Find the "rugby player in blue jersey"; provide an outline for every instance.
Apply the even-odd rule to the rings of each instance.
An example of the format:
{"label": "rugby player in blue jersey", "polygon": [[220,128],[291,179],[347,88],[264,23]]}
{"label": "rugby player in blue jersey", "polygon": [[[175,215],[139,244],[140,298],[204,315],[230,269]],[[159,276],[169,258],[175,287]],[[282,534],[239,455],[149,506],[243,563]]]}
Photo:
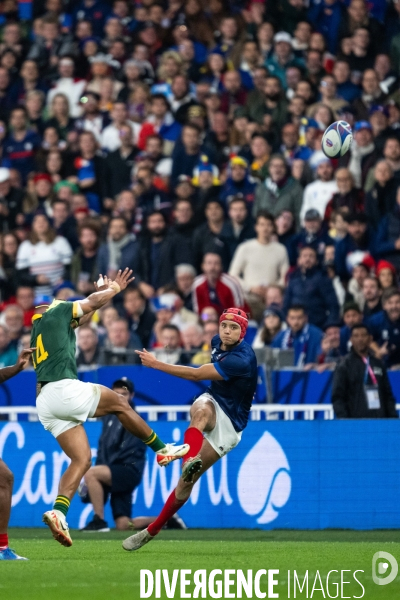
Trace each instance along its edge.
{"label": "rugby player in blue jersey", "polygon": [[194,484],[202,474],[240,442],[242,431],[246,427],[257,383],[257,363],[253,348],[243,340],[248,324],[247,316],[242,310],[235,308],[225,309],[220,318],[219,333],[212,341],[211,363],[196,368],[167,364],[159,361],[150,353],[145,350],[137,351],[144,366],[150,367],[181,378],[193,381],[211,380],[210,387],[191,405],[191,423],[184,436],[184,442],[190,445],[190,450],[183,459],[182,472],[177,487],[170,495],[157,519],[142,531],[127,538],[123,543],[123,548],[128,551],[137,550],[154,538],[168,521],[186,502],[190,496]]}

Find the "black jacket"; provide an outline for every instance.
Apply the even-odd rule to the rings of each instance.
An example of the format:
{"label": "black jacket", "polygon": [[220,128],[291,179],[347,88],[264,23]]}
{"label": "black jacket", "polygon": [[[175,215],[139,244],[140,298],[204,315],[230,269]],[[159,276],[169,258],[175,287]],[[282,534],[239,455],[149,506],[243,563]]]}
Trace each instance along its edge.
{"label": "black jacket", "polygon": [[[112,466],[117,465],[126,466],[135,469],[141,479],[144,470],[146,453],[146,445],[140,440],[125,429],[115,415],[106,415],[103,419],[103,427],[98,446],[96,465],[103,465]],[[137,480],[131,483],[137,485]]]}
{"label": "black jacket", "polygon": [[223,226],[221,232],[221,238],[223,242],[227,245],[229,254],[229,260],[231,261],[236,250],[239,244],[248,240],[255,238],[256,236],[252,219],[248,218],[245,222],[238,236],[235,235],[234,229],[231,221],[226,221]]}
{"label": "black jacket", "polygon": [[106,174],[105,179],[105,193],[108,198],[113,198],[123,190],[130,188],[131,184],[131,174],[134,163],[135,156],[137,155],[137,151],[134,147],[130,154],[125,158],[121,157],[120,148],[112,152],[105,158],[105,170]]}
{"label": "black jacket", "polygon": [[[147,235],[143,235],[138,242],[138,251],[132,267],[137,283],[143,281],[150,284],[155,277],[157,281],[157,288],[174,283],[175,267],[179,264],[187,262],[187,256],[185,256],[185,249],[177,247],[172,237],[168,233],[161,243],[161,247],[159,253],[159,259],[156,265],[152,265],[152,243],[151,238]],[[153,271],[155,266],[157,270],[157,275]]]}
{"label": "black jacket", "polygon": [[[332,402],[335,414],[337,418],[399,418],[395,406],[395,400],[388,377],[386,369],[382,361],[372,356],[369,357],[370,365],[377,379],[378,385],[381,408],[376,410],[369,410],[364,391],[364,383],[366,367],[361,357],[352,349],[349,354],[341,360],[337,366],[333,377]],[[373,385],[368,375],[367,385]]]}

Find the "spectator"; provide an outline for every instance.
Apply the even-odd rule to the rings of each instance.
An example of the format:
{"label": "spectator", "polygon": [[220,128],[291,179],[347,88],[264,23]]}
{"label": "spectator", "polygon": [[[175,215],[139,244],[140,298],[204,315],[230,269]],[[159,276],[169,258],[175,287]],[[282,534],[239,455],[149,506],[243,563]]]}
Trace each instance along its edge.
{"label": "spectator", "polygon": [[344,281],[348,280],[354,264],[366,256],[373,253],[374,238],[371,232],[368,228],[366,215],[362,213],[350,214],[346,217],[348,231],[344,238],[337,243],[335,254],[335,264],[337,273]]}
{"label": "spectator", "polygon": [[341,328],[340,333],[340,351],[342,355],[346,354],[350,351],[351,347],[351,343],[350,339],[351,335],[351,330],[353,326],[363,322],[363,314],[360,308],[356,302],[351,301],[345,303],[343,307],[343,320],[344,324]]}
{"label": "spectator", "polygon": [[17,225],[22,223],[23,219],[22,212],[24,195],[23,191],[11,185],[11,173],[9,169],[4,167],[0,167],[0,230],[4,232],[15,229]]}
{"label": "spectator", "polygon": [[141,342],[139,338],[136,334],[129,331],[128,322],[122,318],[117,318],[111,322],[108,327],[107,336],[103,346],[100,351],[99,358],[99,365],[139,364],[140,362],[135,351],[142,348]]}
{"label": "spectator", "polygon": [[212,307],[217,311],[218,315],[222,314],[223,310],[232,306],[245,310],[245,303],[239,281],[234,277],[223,272],[222,264],[220,255],[209,252],[204,255],[202,266],[203,274],[195,278],[193,285],[193,308],[197,314],[201,314],[204,308],[208,307]]}
{"label": "spectator", "polygon": [[266,346],[270,346],[275,337],[282,331],[286,329],[285,317],[283,312],[279,306],[275,304],[271,304],[264,310],[262,325],[258,330],[252,344],[252,348],[262,348]]}
{"label": "spectator", "polygon": [[263,123],[266,114],[274,124],[276,128],[280,131],[283,126],[288,119],[288,110],[287,101],[285,100],[280,79],[274,75],[266,77],[264,90],[265,100],[263,104],[252,106],[248,104],[250,117],[259,123]]}
{"label": "spectator", "polygon": [[80,326],[77,331],[77,351],[76,362],[78,369],[85,367],[93,367],[99,363],[99,349],[97,333],[93,327],[88,324]]}
{"label": "spectator", "polygon": [[300,304],[306,306],[308,310],[308,314],[310,323],[322,329],[328,321],[336,321],[339,317],[339,307],[332,283],[328,276],[324,273],[318,265],[316,252],[314,248],[305,245],[300,251],[298,259],[298,266],[289,279],[288,285],[285,292],[284,303],[284,311],[287,315],[291,306]]}
{"label": "spectator", "polygon": [[170,217],[171,203],[170,199],[166,193],[161,190],[155,185],[154,178],[155,173],[152,167],[139,164],[135,173],[133,180],[133,190],[137,197],[138,205],[146,216],[155,211],[161,211],[167,220]]}
{"label": "spectator", "polygon": [[365,211],[368,216],[370,224],[375,230],[378,228],[382,218],[394,209],[396,205],[396,197],[397,185],[394,179],[392,168],[386,160],[379,160],[374,167],[374,178],[375,182],[370,190],[366,195],[365,202]]}
{"label": "spectator", "polygon": [[264,183],[259,183],[256,189],[255,201],[253,208],[253,216],[255,217],[260,210],[266,210],[274,216],[276,216],[284,210],[288,210],[293,213],[297,228],[300,222],[300,214],[302,199],[302,189],[300,185],[294,178],[289,175],[287,167],[284,158],[279,155],[273,155],[270,160],[269,167],[269,175]]}
{"label": "spectator", "polygon": [[192,288],[196,275],[196,271],[192,265],[187,263],[180,263],[175,268],[175,280],[178,291],[183,299],[184,307],[193,312],[192,295]]}
{"label": "spectator", "polygon": [[4,145],[3,163],[10,168],[15,168],[20,174],[24,183],[26,183],[29,174],[35,170],[36,165],[35,154],[40,146],[40,136],[29,128],[29,124],[26,111],[23,107],[12,109],[10,116],[10,124],[11,132],[5,140]]}
{"label": "spectator", "polygon": [[[139,485],[143,475],[146,456],[146,445],[136,437],[131,435],[125,429],[121,428],[117,416],[111,415],[103,418],[103,426],[98,445],[96,464],[86,472],[84,481],[87,489],[88,499],[93,505],[94,517],[82,531],[101,532],[110,530],[104,518],[104,506],[110,494],[111,497],[111,508],[117,530],[126,530],[137,522],[135,519],[131,520],[132,514],[132,497],[134,489]],[[131,407],[135,409],[134,400],[135,389],[132,381],[125,377],[113,382],[112,389],[128,401]]]}
{"label": "spectator", "polygon": [[364,279],[369,275],[371,268],[374,268],[375,263],[371,257],[367,256],[360,263],[356,262],[352,267],[352,276],[348,283],[347,296],[352,298],[353,301],[357,303],[362,311],[364,307],[364,297],[362,289]]}
{"label": "spectator", "polygon": [[[356,114],[355,116],[357,121],[368,121],[370,108],[374,105],[379,105],[384,104],[386,96],[382,91],[379,85],[379,80],[375,71],[371,67],[363,71],[361,84],[362,88],[362,93],[361,97],[354,100],[353,104]],[[353,37],[357,44],[364,45],[369,33],[364,28],[359,28]],[[360,73],[364,69],[357,69]],[[352,65],[350,61],[350,65],[352,69]],[[357,52],[357,47],[354,51]]]}
{"label": "spectator", "polygon": [[276,230],[276,236],[278,241],[285,246],[289,253],[291,242],[295,234],[295,229],[294,216],[290,211],[286,210],[282,210],[282,212],[276,217],[274,221]]}
{"label": "spectator", "polygon": [[272,347],[284,350],[294,349],[294,360],[296,368],[303,368],[307,365],[315,363],[318,357],[321,353],[321,343],[323,335],[322,331],[313,325],[308,323],[307,314],[303,305],[293,305],[288,309],[286,320],[288,328],[277,335],[272,342]]}
{"label": "spectator", "polygon": [[351,75],[349,64],[346,60],[342,59],[338,59],[335,63],[334,67],[332,72],[336,82],[337,88],[337,92],[338,96],[344,99],[347,103],[351,103],[361,95],[361,92],[359,87],[351,81],[350,75]]}
{"label": "spectator", "polygon": [[221,190],[218,168],[209,162],[208,158],[205,154],[201,159],[198,165],[194,168],[192,181],[193,185],[197,188],[195,197],[197,206],[204,207],[206,203],[212,200],[219,202],[219,198]]}
{"label": "spectator", "polygon": [[333,196],[338,190],[336,181],[333,176],[334,172],[333,166],[330,160],[326,157],[322,157],[316,167],[316,173],[317,179],[305,187],[300,216],[301,220],[303,220],[305,215],[308,210],[313,209],[317,210],[322,218],[324,217],[327,205]]}
{"label": "spectator", "polygon": [[23,327],[31,328],[32,323],[32,318],[35,312],[35,300],[34,291],[32,287],[26,286],[19,286],[16,290],[16,304],[22,309],[23,313]]}
{"label": "spectator", "polygon": [[9,233],[2,236],[1,244],[0,263],[0,288],[2,301],[6,301],[16,294],[15,293],[17,283],[16,260],[19,243],[18,237],[13,233]]}
{"label": "spectator", "polygon": [[73,163],[74,171],[74,182],[78,184],[81,191],[86,197],[90,208],[98,212],[109,208],[105,199],[103,205],[104,187],[104,180],[105,170],[103,157],[98,154],[98,149],[96,139],[93,133],[89,131],[83,131],[79,137],[79,152]]}
{"label": "spectator", "polygon": [[[137,150],[133,143],[133,134],[130,126],[126,124],[122,124],[118,131],[119,138],[121,142],[120,146],[116,149],[108,154],[105,160],[105,165],[106,175],[105,179],[106,193],[107,198],[112,201],[121,191],[130,187],[131,181],[131,174],[134,164],[134,160],[137,154]],[[111,205],[110,201],[106,204]]]}
{"label": "spectator", "polygon": [[160,340],[161,344],[161,348],[155,348],[152,352],[158,360],[168,364],[181,364],[184,357],[181,342],[180,332],[177,326],[170,323],[164,325],[161,329]]}
{"label": "spectator", "polygon": [[130,189],[124,189],[116,196],[115,208],[112,215],[124,218],[128,224],[130,231],[138,236],[142,231],[144,217],[143,210],[137,206],[137,200],[134,191]]}
{"label": "spectator", "polygon": [[284,287],[280,285],[276,284],[272,284],[267,287],[265,294],[265,306],[269,306],[273,304],[277,306],[281,309],[283,308],[284,294]]}
{"label": "spectator", "polygon": [[219,254],[222,260],[224,269],[227,270],[229,266],[229,249],[222,237],[222,232],[225,221],[224,209],[221,203],[216,199],[209,199],[205,205],[204,211],[206,222],[196,228],[193,237],[193,255],[194,265],[198,271],[203,258],[206,252],[210,252]]}
{"label": "spectator", "polygon": [[341,355],[340,348],[340,325],[335,323],[328,323],[325,325],[324,332],[324,336],[321,343],[321,353],[317,359],[317,365],[315,365],[315,369],[320,373],[335,367]]}
{"label": "spectator", "polygon": [[249,178],[247,161],[242,156],[232,156],[229,162],[229,175],[221,191],[220,198],[222,199],[229,205],[232,198],[241,195],[250,208],[254,201],[255,183]]}
{"label": "spectator", "polygon": [[275,229],[273,217],[265,211],[261,211],[257,216],[255,228],[257,237],[239,245],[232,260],[231,266],[229,271],[230,275],[238,278],[254,310],[263,310],[261,304],[267,286],[274,283],[283,284],[289,265],[286,248],[281,244],[275,241],[273,237]]}
{"label": "spectator", "polygon": [[79,247],[75,252],[71,261],[71,265],[70,278],[76,290],[81,294],[87,295],[95,291],[93,282],[97,280],[99,270],[98,266],[99,236],[99,228],[96,222],[88,220],[82,222],[78,230]]}
{"label": "spectator", "polygon": [[211,349],[211,343],[214,336],[218,334],[218,321],[214,321],[208,320],[203,325],[203,342],[200,351],[195,354],[192,358],[191,363],[193,365],[200,366],[206,364],[210,361]]}
{"label": "spectator", "polygon": [[375,276],[369,275],[363,280],[362,286],[362,290],[364,298],[364,306],[363,310],[364,318],[366,319],[378,313],[382,310],[382,302],[381,298],[382,294],[382,290],[378,279]]}
{"label": "spectator", "polygon": [[119,269],[131,268],[135,262],[138,252],[138,246],[134,234],[129,233],[128,225],[123,217],[113,217],[109,223],[108,229],[107,242],[101,245],[98,252],[98,266],[100,273],[107,275],[110,279],[114,279]]}
{"label": "spectator", "polygon": [[400,365],[400,291],[395,288],[387,288],[382,295],[382,303],[383,309],[381,312],[374,315],[368,320],[367,324],[373,339],[371,347],[376,357],[384,361],[385,365],[389,368]]}
{"label": "spectator", "polygon": [[112,109],[111,114],[112,122],[101,131],[101,147],[109,152],[113,152],[122,146],[123,137],[120,132],[122,127],[126,126],[130,127],[133,141],[136,141],[140,130],[140,126],[127,119],[128,115],[126,104],[123,102],[115,102]]}
{"label": "spectator", "polygon": [[317,209],[308,209],[304,216],[304,226],[299,233],[292,237],[289,246],[289,254],[291,267],[296,265],[301,248],[305,246],[311,247],[315,250],[319,264],[322,264],[324,257],[326,246],[334,245],[334,241],[326,232],[322,224],[322,219]]}
{"label": "spectator", "polygon": [[5,325],[0,325],[0,368],[8,367],[15,364],[18,357],[16,346],[10,344],[10,338],[8,330]]}
{"label": "spectator", "polygon": [[393,287],[397,287],[396,269],[390,262],[382,260],[377,262],[376,270],[376,274],[379,282],[381,286],[382,290]]}
{"label": "spectator", "polygon": [[150,348],[150,340],[154,324],[156,319],[154,313],[150,308],[146,299],[138,287],[128,287],[124,294],[123,301],[124,316],[127,320],[131,331],[135,333],[139,338],[141,342],[141,347]]}
{"label": "spectator", "polygon": [[[84,79],[74,78],[74,61],[72,57],[64,56],[58,61],[58,71],[59,77],[55,82],[47,97],[47,106],[53,110],[53,118],[55,117],[54,110],[55,106],[54,101],[57,96],[63,95],[67,98],[69,111],[72,118],[78,118],[81,114],[81,106],[79,103],[84,91],[86,83]],[[64,122],[68,125],[67,121]]]}
{"label": "spectator", "polygon": [[13,304],[7,306],[1,315],[1,319],[7,330],[10,342],[11,345],[17,348],[19,338],[21,337],[24,325],[24,311],[19,305]]}
{"label": "spectator", "polygon": [[380,259],[389,262],[395,267],[397,272],[400,268],[400,187],[398,187],[396,194],[396,203],[393,209],[381,219],[376,236],[375,249],[376,256]]}
{"label": "spectator", "polygon": [[203,333],[203,328],[197,323],[189,323],[182,328],[180,332],[183,347],[189,358],[189,362],[191,362],[192,356],[200,349],[202,345]]}
{"label": "spectator", "polygon": [[332,393],[332,404],[337,418],[398,418],[393,394],[384,363],[380,359],[370,355],[369,348],[372,340],[368,327],[362,323],[352,328],[351,337],[352,348],[350,352],[339,364],[334,373]]}
{"label": "spectator", "polygon": [[74,216],[71,214],[68,202],[60,199],[55,199],[52,204],[52,223],[53,227],[56,231],[57,235],[64,237],[68,242],[73,250],[76,250],[79,244],[77,236],[77,225]]}
{"label": "spectator", "polygon": [[34,217],[32,225],[32,232],[29,239],[22,242],[18,250],[16,264],[18,281],[20,285],[24,285],[34,286],[36,294],[52,295],[52,288],[61,280],[67,278],[72,256],[72,250],[66,239],[57,235],[54,229],[51,228],[48,218],[45,215],[39,214]]}
{"label": "spectator", "polygon": [[255,233],[253,221],[249,216],[248,207],[247,203],[244,197],[239,195],[240,196],[235,196],[230,200],[228,210],[229,220],[226,220],[221,231],[221,237],[228,248],[229,254],[229,260],[231,261],[238,246],[244,242],[255,237]]}
{"label": "spectator", "polygon": [[142,292],[148,299],[154,297],[157,291],[164,286],[173,282],[175,266],[185,261],[184,248],[177,248],[176,245],[172,244],[171,237],[167,232],[167,224],[164,215],[158,211],[154,211],[148,215],[146,222],[146,230],[139,240],[138,247],[138,252],[133,267],[136,277],[136,282]]}
{"label": "spectator", "polygon": [[363,197],[362,192],[355,187],[353,176],[347,168],[338,168],[335,175],[338,192],[334,194],[332,198],[327,204],[325,212],[325,221],[328,222],[331,216],[332,212],[341,209],[350,214],[359,213],[363,211]]}
{"label": "spectator", "polygon": [[340,159],[339,166],[347,166],[353,178],[353,181],[356,188],[363,188],[365,184],[368,173],[375,163],[378,157],[373,140],[373,133],[371,124],[366,120],[355,122],[353,129],[354,140],[348,153]]}

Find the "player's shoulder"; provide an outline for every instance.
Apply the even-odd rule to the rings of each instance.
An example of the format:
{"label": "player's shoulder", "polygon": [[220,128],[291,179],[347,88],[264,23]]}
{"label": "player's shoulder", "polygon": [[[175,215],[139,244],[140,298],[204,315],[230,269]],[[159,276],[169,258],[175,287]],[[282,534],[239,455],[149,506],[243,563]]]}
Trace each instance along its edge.
{"label": "player's shoulder", "polygon": [[255,353],[251,345],[249,345],[245,340],[241,340],[243,341],[235,347],[231,352],[231,357],[238,361],[250,363],[257,360],[256,359]]}

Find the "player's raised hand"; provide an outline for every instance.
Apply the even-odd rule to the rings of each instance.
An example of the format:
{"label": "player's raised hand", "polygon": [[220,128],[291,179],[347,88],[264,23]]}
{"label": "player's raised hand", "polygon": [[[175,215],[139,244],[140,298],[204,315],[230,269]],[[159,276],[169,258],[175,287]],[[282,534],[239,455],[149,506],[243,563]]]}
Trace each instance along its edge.
{"label": "player's raised hand", "polygon": [[141,350],[143,351],[135,350],[136,354],[138,354],[141,360],[143,366],[146,366],[150,368],[154,368],[157,361],[156,357],[145,349]]}
{"label": "player's raised hand", "polygon": [[110,282],[107,276],[104,276],[104,279],[102,274],[99,274],[98,282],[94,282],[94,284],[96,292],[103,291],[107,290]]}
{"label": "player's raised hand", "polygon": [[31,348],[23,350],[22,350],[18,357],[17,362],[16,364],[19,370],[21,371],[27,366],[32,355],[35,350],[36,352],[36,348]]}
{"label": "player's raised hand", "polygon": [[119,285],[121,291],[126,289],[126,288],[135,278],[136,277],[132,277],[132,270],[128,268],[127,267],[124,271],[120,270],[118,272],[116,276],[114,281]]}

